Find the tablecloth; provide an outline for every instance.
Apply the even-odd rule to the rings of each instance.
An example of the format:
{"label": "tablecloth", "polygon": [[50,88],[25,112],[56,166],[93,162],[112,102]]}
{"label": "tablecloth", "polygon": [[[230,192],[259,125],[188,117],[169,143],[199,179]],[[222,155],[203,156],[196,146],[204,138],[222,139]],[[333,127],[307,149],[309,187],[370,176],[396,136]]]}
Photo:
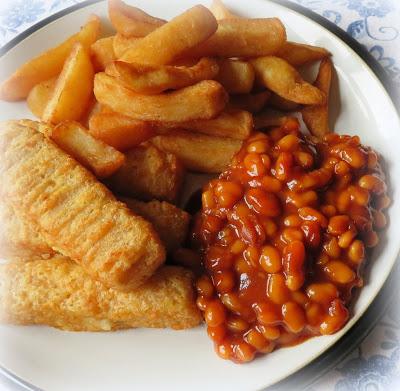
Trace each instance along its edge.
{"label": "tablecloth", "polygon": [[[400,390],[400,318],[399,303],[400,295],[397,295],[382,318],[363,342],[347,357],[312,386],[309,391],[331,390],[336,391],[356,391]],[[366,47],[371,54],[379,61],[394,83],[400,85],[400,1],[392,0],[290,0],[321,15],[337,25]],[[46,17],[84,0],[2,0],[0,6],[0,47],[28,28]],[[4,390],[12,387],[11,382],[3,383]]]}

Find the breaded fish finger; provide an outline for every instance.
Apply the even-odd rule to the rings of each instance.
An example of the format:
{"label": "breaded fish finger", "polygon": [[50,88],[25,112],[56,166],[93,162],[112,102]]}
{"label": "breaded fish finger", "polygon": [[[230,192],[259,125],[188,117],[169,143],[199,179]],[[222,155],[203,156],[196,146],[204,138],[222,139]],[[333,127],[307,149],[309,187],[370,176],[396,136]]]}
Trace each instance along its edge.
{"label": "breaded fish finger", "polygon": [[110,287],[126,290],[135,288],[144,282],[165,261],[165,251],[157,234],[151,224],[140,217],[135,215],[122,203],[117,201],[111,193],[89,172],[42,134],[25,125],[20,125],[17,120],[0,123],[0,176],[3,182],[0,191],[0,195],[11,202],[27,221],[36,222],[41,235],[54,250],[72,259],[82,266],[92,277],[101,281]]}
{"label": "breaded fish finger", "polygon": [[79,265],[65,257],[58,256],[47,260],[36,260],[25,262],[16,262],[0,265],[0,321],[15,324],[38,324],[47,325],[65,330],[80,331],[106,331],[138,327],[166,328],[181,329],[193,327],[200,323],[201,317],[194,300],[193,279],[192,273],[180,267],[162,267],[142,286],[132,292],[122,292],[106,287],[101,283],[90,278]]}
{"label": "breaded fish finger", "polygon": [[15,209],[5,202],[0,202],[0,257],[5,259],[36,258],[43,258],[43,256],[53,255],[55,252],[42,237],[37,229],[36,224],[28,224],[20,217]]}
{"label": "breaded fish finger", "polygon": [[168,252],[171,252],[180,247],[186,238],[189,229],[190,215],[183,210],[167,202],[162,202],[157,200],[153,200],[149,202],[143,202],[132,199],[120,197],[120,200],[125,203],[133,212],[141,216],[153,224]]}

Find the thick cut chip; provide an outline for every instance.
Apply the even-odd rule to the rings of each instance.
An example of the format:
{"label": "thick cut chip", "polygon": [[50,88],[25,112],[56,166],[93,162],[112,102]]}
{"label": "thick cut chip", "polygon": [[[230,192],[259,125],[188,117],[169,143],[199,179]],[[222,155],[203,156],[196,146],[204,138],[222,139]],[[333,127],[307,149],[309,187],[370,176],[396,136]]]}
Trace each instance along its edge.
{"label": "thick cut chip", "polygon": [[217,137],[190,132],[183,130],[174,130],[166,134],[157,136],[152,139],[153,143],[165,151],[175,154],[183,163],[187,169],[197,172],[210,173],[219,173],[226,169],[235,153],[237,153],[241,147],[243,141],[229,138]]}
{"label": "thick cut chip", "polygon": [[92,115],[89,121],[89,133],[97,139],[102,141],[120,151],[126,151],[140,144],[155,135],[154,129],[149,122],[134,119],[118,113],[100,113],[102,112]]}
{"label": "thick cut chip", "polygon": [[62,72],[58,78],[52,95],[43,113],[43,120],[50,123],[55,124],[59,123],[65,120],[79,120],[86,111],[90,103],[93,91],[94,70],[87,50],[78,42],[73,48],[69,56],[64,65]]}
{"label": "thick cut chip", "polygon": [[168,128],[180,128],[214,136],[229,137],[234,139],[243,140],[249,137],[253,129],[253,117],[249,112],[235,109],[227,109],[214,119],[206,120],[199,120],[176,123],[163,123],[155,125],[159,133],[168,133]]}
{"label": "thick cut chip", "polygon": [[114,52],[116,56],[117,59],[120,59],[127,50],[131,48],[138,43],[141,39],[142,38],[134,37],[127,37],[121,34],[117,33],[114,38],[113,43]]}
{"label": "thick cut chip", "polygon": [[[325,104],[305,107],[301,112],[303,120],[310,132],[315,136],[320,138],[330,132],[329,121],[329,112],[328,99]],[[322,91],[329,97],[333,72],[333,65],[331,59],[324,59],[321,63],[317,77],[314,85]]]}
{"label": "thick cut chip", "polygon": [[217,29],[217,22],[215,18],[209,10],[203,6],[197,5],[181,14],[143,38],[132,48],[126,51],[122,57],[122,61],[149,64],[153,64],[160,65],[169,64],[183,53],[208,39]]}
{"label": "thick cut chip", "polygon": [[288,100],[280,96],[275,93],[271,93],[271,96],[269,100],[269,106],[281,111],[287,111],[291,112],[292,111],[296,111],[300,106],[298,103]]}
{"label": "thick cut chip", "polygon": [[303,44],[292,42],[286,42],[282,49],[278,53],[277,55],[295,67],[300,66],[314,62],[328,57],[331,55],[329,51],[324,48],[310,45]]}
{"label": "thick cut chip", "polygon": [[238,17],[238,16],[232,13],[224,4],[221,0],[213,0],[210,6],[210,9],[213,14],[217,20],[228,19],[232,19]]}
{"label": "thick cut chip", "polygon": [[75,34],[58,46],[43,53],[29,61],[16,70],[10,77],[1,84],[0,89],[0,99],[10,101],[14,101],[23,99],[27,97],[31,89],[36,85],[42,82],[50,79],[58,75],[63,68],[64,63],[71,51],[75,43],[79,42],[87,49],[95,42],[99,34],[100,28],[100,19],[96,16],[91,16],[88,22],[84,25],[79,33]]}
{"label": "thick cut chip", "polygon": [[90,51],[94,67],[97,71],[103,71],[109,63],[117,59],[117,58],[114,52],[114,40],[115,36],[108,36],[110,37],[101,38],[91,45]]}
{"label": "thick cut chip", "polygon": [[255,68],[257,81],[263,84],[270,90],[282,97],[290,101],[303,104],[323,104],[326,100],[326,96],[322,91],[303,80],[297,70],[286,61],[280,58],[273,56],[266,56],[251,60],[251,62]]}
{"label": "thick cut chip", "polygon": [[113,111],[124,114],[130,117],[146,121],[161,121],[180,122],[198,119],[209,119],[214,117],[220,113],[224,108],[228,100],[228,96],[222,85],[215,81],[211,80],[205,80],[194,85],[173,92],[156,95],[145,95],[136,93],[127,87],[117,79],[104,73],[99,73],[95,75],[94,92],[97,99],[100,103],[112,109]]}
{"label": "thick cut chip", "polygon": [[219,72],[216,80],[220,82],[224,87],[228,93],[235,94],[243,94],[248,93],[252,90],[254,82],[255,77],[255,73],[253,67],[250,63],[243,61],[228,59],[219,61]]}
{"label": "thick cut chip", "polygon": [[146,201],[150,201],[154,199],[163,200],[174,203],[176,202],[181,190],[184,178],[184,167],[174,154],[163,151],[150,143],[144,143],[126,152],[126,160],[123,166],[113,175],[107,180],[107,184],[115,193],[134,198]]}
{"label": "thick cut chip", "polygon": [[182,57],[189,58],[194,57],[196,58],[213,56],[222,57],[255,57],[274,54],[278,52],[283,46],[286,41],[286,31],[284,26],[280,20],[276,18],[254,19],[236,18],[238,19],[226,19],[218,21],[218,30],[209,39],[184,53]]}
{"label": "thick cut chip", "polygon": [[298,118],[290,116],[285,116],[280,114],[265,112],[267,113],[262,113],[254,117],[254,123],[256,129],[260,129],[272,127],[281,127],[287,124],[295,123],[298,127]]}
{"label": "thick cut chip", "polygon": [[102,141],[95,138],[80,124],[74,121],[66,121],[55,126],[50,137],[58,146],[95,174],[98,178],[104,178],[110,176],[115,172],[123,165],[125,158],[123,154]]}
{"label": "thick cut chip", "polygon": [[123,61],[116,61],[108,65],[105,71],[108,75],[115,77],[127,87],[138,93],[147,94],[157,94],[170,89],[177,89],[189,86],[197,83],[201,81],[215,78],[218,73],[219,68],[216,60],[208,58],[204,58],[191,67],[163,65],[146,65],[122,62]]}
{"label": "thick cut chip", "polygon": [[93,279],[100,280],[109,287],[124,290],[134,289],[148,279],[165,260],[165,251],[157,234],[151,224],[140,217],[135,215],[122,203],[117,201],[112,194],[88,171],[62,150],[57,145],[35,129],[17,121],[8,121],[0,125],[0,173],[2,180],[0,196],[9,201],[29,223],[36,224],[41,235],[52,248],[80,264]]}
{"label": "thick cut chip", "polygon": [[108,10],[111,23],[118,32],[126,36],[142,37],[147,35],[159,27],[166,23],[166,21],[152,16],[140,9],[126,4],[120,0],[108,0]]}
{"label": "thick cut chip", "polygon": [[57,81],[57,77],[50,79],[42,82],[33,87],[29,94],[27,98],[27,104],[32,113],[38,118],[42,118],[45,109],[54,91],[55,86]]}
{"label": "thick cut chip", "polygon": [[202,317],[195,304],[193,284],[194,278],[191,272],[183,268],[170,266],[162,267],[142,286],[132,291],[122,292],[108,288],[99,282],[88,278],[84,270],[68,258],[58,256],[53,258],[5,264],[0,266],[0,322],[27,325],[32,324],[52,326],[63,330],[78,331],[107,331],[142,327],[184,329],[197,326],[201,321]]}
{"label": "thick cut chip", "polygon": [[262,110],[265,106],[271,97],[271,92],[267,91],[251,94],[246,94],[234,95],[230,97],[229,107],[242,110],[248,111],[252,113],[256,113]]}

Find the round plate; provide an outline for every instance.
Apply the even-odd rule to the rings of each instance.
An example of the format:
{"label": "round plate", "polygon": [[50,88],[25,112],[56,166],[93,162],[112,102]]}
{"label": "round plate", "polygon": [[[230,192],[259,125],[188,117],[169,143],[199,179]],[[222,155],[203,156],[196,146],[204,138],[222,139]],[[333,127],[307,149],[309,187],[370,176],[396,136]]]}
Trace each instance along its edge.
{"label": "round plate", "polygon": [[[328,349],[348,331],[362,315],[380,291],[395,262],[399,249],[399,227],[391,223],[386,231],[379,247],[375,250],[366,270],[366,285],[360,292],[352,310],[352,317],[344,329],[334,335],[314,338],[297,346],[278,350],[251,363],[241,366],[219,359],[215,354],[203,327],[185,331],[157,330],[140,329],[109,333],[69,333],[45,327],[0,326],[0,365],[24,381],[43,389],[72,390],[146,389],[181,390],[226,389],[233,390],[256,390],[272,385],[292,374],[309,363]],[[331,105],[337,132],[360,135],[363,143],[373,146],[384,158],[388,172],[392,199],[398,199],[400,171],[400,156],[397,149],[400,144],[400,124],[395,108],[386,91],[375,75],[354,51],[341,40],[322,26],[300,14],[281,5],[265,0],[226,0],[227,5],[242,15],[252,17],[267,17],[276,16],[282,19],[287,28],[289,39],[325,47],[332,52],[338,77],[333,90]],[[107,9],[105,1],[83,7],[65,15],[30,35],[7,52],[0,60],[0,81],[10,74],[18,65],[47,48],[52,46],[74,33],[92,12],[106,19]],[[194,0],[170,0],[164,3],[157,0],[131,0],[130,2],[156,16],[170,18],[198,2]],[[0,101],[0,119],[31,117],[24,102],[8,104]],[[400,203],[394,203],[389,210],[390,221],[397,221],[400,217]]]}

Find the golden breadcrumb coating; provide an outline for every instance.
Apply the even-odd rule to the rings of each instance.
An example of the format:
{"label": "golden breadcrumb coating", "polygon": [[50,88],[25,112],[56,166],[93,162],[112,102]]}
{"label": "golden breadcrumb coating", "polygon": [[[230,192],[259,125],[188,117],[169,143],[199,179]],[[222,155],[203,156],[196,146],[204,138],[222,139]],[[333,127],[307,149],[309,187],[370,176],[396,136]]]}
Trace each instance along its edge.
{"label": "golden breadcrumb coating", "polygon": [[33,324],[47,325],[65,330],[80,331],[104,331],[140,327],[183,329],[197,326],[201,321],[201,316],[195,304],[193,286],[193,275],[189,271],[182,268],[166,266],[161,268],[143,285],[131,292],[124,292],[105,287],[102,283],[91,279],[79,265],[65,257],[57,256],[51,259],[16,262],[0,265],[0,322],[28,325]]}
{"label": "golden breadcrumb coating", "polygon": [[157,234],[151,224],[128,209],[125,204],[118,201],[94,176],[42,134],[25,123],[21,124],[17,121],[8,121],[0,124],[0,175],[2,182],[0,189],[0,196],[12,204],[27,222],[36,222],[40,233],[49,245],[56,251],[72,259],[82,266],[91,276],[116,289],[127,290],[135,288],[144,282],[165,261],[165,251]]}
{"label": "golden breadcrumb coating", "polygon": [[167,202],[155,200],[148,202],[143,202],[132,199],[120,197],[120,200],[125,203],[135,213],[141,216],[153,224],[155,229],[159,235],[168,252],[171,252],[180,247],[185,240],[189,229],[190,215],[183,210]]}

